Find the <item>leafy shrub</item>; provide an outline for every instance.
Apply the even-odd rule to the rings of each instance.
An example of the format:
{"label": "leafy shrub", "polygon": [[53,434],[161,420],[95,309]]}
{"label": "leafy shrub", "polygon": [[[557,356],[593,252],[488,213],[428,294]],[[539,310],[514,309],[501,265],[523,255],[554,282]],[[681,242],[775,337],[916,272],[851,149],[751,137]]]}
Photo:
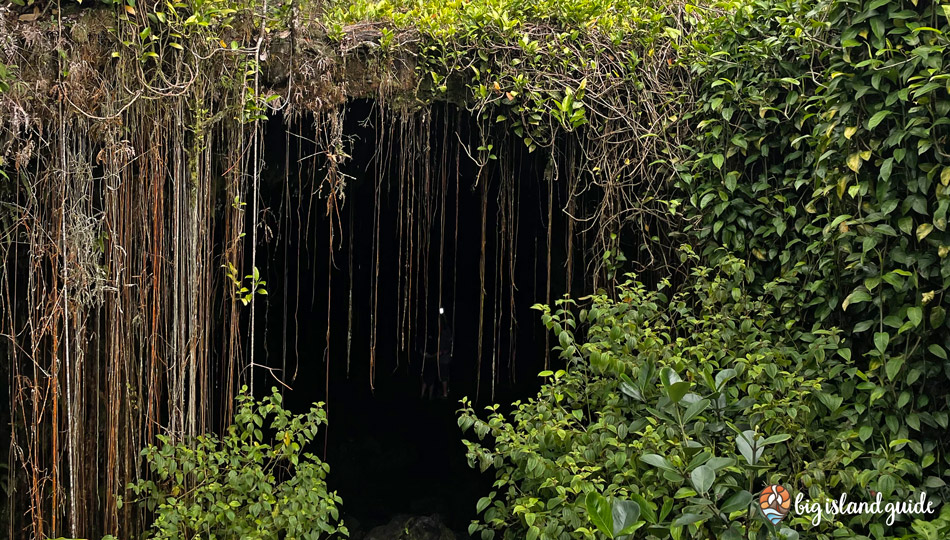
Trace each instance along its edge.
{"label": "leafy shrub", "polygon": [[[491,405],[487,419],[481,419],[465,399],[458,423],[463,430],[474,429],[479,441],[465,441],[471,466],[496,470],[495,490],[477,503],[483,521],[473,523],[469,532],[487,540],[500,531],[505,539],[617,538],[632,532],[636,538],[795,538],[803,528],[810,538],[863,538],[868,530],[883,539],[879,516],[841,516],[812,527],[807,518],[790,516],[777,532],[751,503],[755,494],[774,482],[819,501],[847,492],[851,500],[868,500],[871,485],[887,499],[907,500],[919,472],[910,463],[889,461],[891,448],[862,448],[858,434],[878,426],[855,426],[852,411],[861,405],[854,395],[848,403],[830,392],[836,380],[859,376],[836,330],[797,331],[795,320],[777,318],[772,303],[782,289],[799,287],[796,282],[773,281],[759,294],[749,286],[755,277],[742,261],[726,256],[717,268],[695,268],[692,285],[668,296],[669,282],[652,291],[632,279],[618,288],[615,299],[603,293],[583,299],[583,309],[572,299],[559,300],[556,311],[541,305],[544,323],[558,335],[560,356],[566,361],[566,370],[541,373],[547,379],[536,398],[516,403],[510,420]],[[894,532],[902,533],[909,523],[896,522]]]}
{"label": "leafy shrub", "polygon": [[[171,444],[167,436],[159,436],[160,445],[150,445],[142,451],[153,479],[143,480],[129,486],[141,504],[156,515],[148,536],[157,539],[204,538],[231,539],[318,539],[334,533],[347,534],[345,526],[337,524],[341,499],[335,492],[329,494],[325,481],[330,466],[303,449],[316,436],[318,427],[327,421],[321,404],[317,404],[306,414],[295,416],[281,407],[281,397],[276,388],[263,400],[255,401],[245,386],[237,399],[237,411],[232,424],[223,438],[207,434],[179,444]],[[265,432],[274,434],[265,441]]]}
{"label": "leafy shrub", "polygon": [[950,403],[950,294],[950,231],[946,228],[950,200],[950,158],[945,150],[950,127],[947,71],[950,66],[950,7],[945,2],[776,0],[748,2],[709,23],[716,37],[691,46],[683,61],[695,73],[697,107],[683,118],[696,129],[679,179],[687,197],[686,212],[700,223],[693,232],[704,254],[714,257],[723,247],[749,261],[760,281],[795,273],[804,286],[783,291],[783,312],[804,321],[842,328],[859,371],[828,390],[846,406],[853,423],[861,425],[860,447],[889,447],[889,461],[925,477],[924,488],[945,489],[950,463],[947,432]]}

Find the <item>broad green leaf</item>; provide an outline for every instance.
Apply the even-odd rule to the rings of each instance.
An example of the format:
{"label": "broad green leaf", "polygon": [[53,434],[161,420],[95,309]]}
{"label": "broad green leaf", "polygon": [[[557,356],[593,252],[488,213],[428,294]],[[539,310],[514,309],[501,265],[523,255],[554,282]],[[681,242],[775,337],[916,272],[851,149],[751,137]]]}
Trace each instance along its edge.
{"label": "broad green leaf", "polygon": [[929,319],[930,325],[933,329],[937,329],[941,327],[945,320],[945,309],[941,306],[934,306],[931,310]]}
{"label": "broad green leaf", "polygon": [[642,516],[649,524],[655,524],[658,522],[656,513],[652,505],[641,495],[637,493],[631,493],[630,497],[638,504]]}
{"label": "broad green leaf", "polygon": [[681,487],[673,495],[674,499],[690,499],[695,497],[699,494],[696,490],[686,487]]}
{"label": "broad green leaf", "polygon": [[638,458],[643,462],[658,468],[669,471],[675,471],[675,469],[671,463],[665,458],[657,454],[646,454]]}
{"label": "broad green leaf", "polygon": [[879,352],[883,354],[886,350],[890,340],[890,335],[885,332],[876,332],[873,339],[875,347]]}
{"label": "broad green leaf", "polygon": [[902,439],[895,439],[890,441],[889,443],[889,447],[892,448],[897,446],[904,445],[912,441],[909,441],[911,440],[904,438],[900,438]]}
{"label": "broad green leaf", "polygon": [[724,157],[722,154],[718,153],[712,156],[712,161],[713,163],[717,169],[721,169],[724,163]]}
{"label": "broad green leaf", "polygon": [[565,329],[559,333],[558,339],[559,337],[559,343],[561,347],[566,349],[571,343],[571,339],[569,334]]}
{"label": "broad green leaf", "polygon": [[842,309],[845,310],[851,305],[866,302],[872,300],[870,295],[863,286],[859,286],[859,288],[855,290],[844,299],[842,303]]}
{"label": "broad green leaf", "polygon": [[787,527],[783,527],[779,532],[780,536],[778,537],[784,540],[799,540],[800,538],[799,532],[797,530]]}
{"label": "broad green leaf", "polygon": [[664,367],[661,371],[660,375],[661,381],[665,388],[668,398],[674,403],[678,403],[689,390],[691,383],[687,381],[683,381],[677,373],[670,367]]}
{"label": "broad green leaf", "polygon": [[876,113],[869,119],[867,127],[868,130],[874,129],[878,125],[886,118],[891,114],[891,110],[885,109]]}
{"label": "broad green leaf", "polygon": [[611,503],[613,526],[613,537],[629,534],[633,532],[638,524],[641,510],[639,504],[632,500],[624,500],[614,499]]}
{"label": "broad green leaf", "polygon": [[726,174],[724,181],[726,188],[731,192],[735,191],[739,177],[739,173],[735,171],[731,171]]}
{"label": "broad green leaf", "polygon": [[742,455],[750,465],[755,465],[761,455],[762,451],[760,447],[760,438],[753,430],[747,430],[736,436],[736,445]]}
{"label": "broad green leaf", "polygon": [[662,506],[658,517],[658,521],[664,521],[670,513],[672,509],[674,502],[673,498],[666,498]]}
{"label": "broad green leaf", "polygon": [[690,474],[690,481],[698,493],[707,493],[714,483],[716,473],[712,468],[706,465],[702,465],[694,469]]}
{"label": "broad green leaf", "polygon": [[680,381],[670,385],[667,389],[668,396],[672,402],[677,403],[682,399],[691,387],[691,383],[687,381]]}
{"label": "broad green leaf", "polygon": [[733,512],[742,510],[748,508],[753,498],[752,494],[745,490],[736,493],[727,499],[720,508],[721,512],[728,515]]}
{"label": "broad green leaf", "polygon": [[872,31],[876,38],[882,39],[885,33],[885,29],[883,19],[882,17],[875,17],[870,20],[870,24]]}
{"label": "broad green leaf", "polygon": [[717,471],[721,469],[735,465],[736,461],[735,458],[717,457],[711,457],[705,464]]}
{"label": "broad green leaf", "polygon": [[605,497],[596,492],[589,492],[586,497],[585,504],[590,521],[604,534],[610,538],[614,538],[613,527],[612,509]]}
{"label": "broad green leaf", "polygon": [[667,387],[674,383],[682,380],[676,372],[670,367],[664,367],[660,372],[660,378],[663,385]]}
{"label": "broad green leaf", "polygon": [[919,519],[915,519],[911,525],[912,529],[920,536],[921,540],[939,540],[941,537],[941,533],[937,526],[930,522]]}
{"label": "broad green leaf", "polygon": [[[882,163],[880,173],[880,178],[886,181],[890,178],[892,171],[894,163],[893,157],[888,158]],[[887,210],[883,213],[889,213]],[[892,201],[895,203],[898,201]]]}
{"label": "broad green leaf", "polygon": [[715,377],[715,391],[721,391],[726,382],[737,376],[736,369],[728,368],[717,373]]}
{"label": "broad green leaf", "polygon": [[690,403],[683,415],[682,420],[684,424],[690,422],[695,417],[704,411],[708,406],[710,402],[708,399],[702,399],[697,401]]}
{"label": "broad green leaf", "polygon": [[766,445],[774,444],[785,441],[791,438],[791,434],[778,434],[769,437],[765,439],[762,443],[763,446]]}
{"label": "broad green leaf", "polygon": [[886,374],[889,380],[894,380],[903,365],[905,361],[904,356],[898,356],[890,359],[886,362],[885,368]]}
{"label": "broad green leaf", "polygon": [[907,315],[908,319],[916,328],[922,322],[923,312],[921,307],[914,306],[907,309]]}
{"label": "broad green leaf", "polygon": [[691,513],[687,513],[682,515],[673,521],[673,526],[687,526],[692,524],[703,520],[703,517],[699,514]]}
{"label": "broad green leaf", "polygon": [[912,230],[913,226],[913,218],[909,216],[905,216],[898,219],[898,227],[906,234],[910,234]]}

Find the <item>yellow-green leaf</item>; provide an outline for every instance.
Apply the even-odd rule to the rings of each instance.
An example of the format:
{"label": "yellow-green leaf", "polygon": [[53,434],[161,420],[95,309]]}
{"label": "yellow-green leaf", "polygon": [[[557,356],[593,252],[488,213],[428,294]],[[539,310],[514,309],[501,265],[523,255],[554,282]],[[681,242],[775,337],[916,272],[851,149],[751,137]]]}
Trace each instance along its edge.
{"label": "yellow-green leaf", "polygon": [[855,172],[859,171],[862,165],[862,161],[859,153],[856,152],[848,156],[847,160],[847,164],[848,168]]}
{"label": "yellow-green leaf", "polygon": [[844,131],[844,135],[846,139],[850,140],[857,130],[857,126],[854,126],[850,127],[846,127]]}
{"label": "yellow-green leaf", "polygon": [[934,229],[933,225],[929,223],[922,223],[917,227],[916,234],[918,240],[921,241],[927,237]]}

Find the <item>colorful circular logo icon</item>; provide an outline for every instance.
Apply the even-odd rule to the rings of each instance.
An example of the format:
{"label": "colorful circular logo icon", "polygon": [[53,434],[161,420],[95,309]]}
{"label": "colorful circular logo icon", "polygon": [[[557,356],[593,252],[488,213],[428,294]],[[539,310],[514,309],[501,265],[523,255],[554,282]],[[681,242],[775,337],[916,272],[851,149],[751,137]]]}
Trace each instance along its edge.
{"label": "colorful circular logo icon", "polygon": [[789,512],[790,508],[790,494],[782,485],[770,485],[761,491],[759,498],[760,508],[765,516],[774,526],[784,519]]}

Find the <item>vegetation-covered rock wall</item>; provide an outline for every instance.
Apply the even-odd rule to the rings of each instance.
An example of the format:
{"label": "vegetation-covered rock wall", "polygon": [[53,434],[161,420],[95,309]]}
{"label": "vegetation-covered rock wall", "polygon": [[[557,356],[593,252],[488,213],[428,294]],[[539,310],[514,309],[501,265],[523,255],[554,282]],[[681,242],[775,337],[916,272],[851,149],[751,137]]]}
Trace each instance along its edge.
{"label": "vegetation-covered rock wall", "polygon": [[639,270],[677,268],[671,247],[688,240],[711,262],[731,252],[753,269],[752,289],[774,279],[795,279],[802,286],[770,289],[778,314],[790,321],[789,339],[801,339],[817,326],[843,328],[845,344],[835,350],[846,366],[820,388],[830,414],[840,418],[851,448],[868,459],[867,477],[943,489],[946,457],[948,350],[946,308],[950,168],[946,149],[948,5],[938,2],[748,0],[701,4],[603,0],[395,2],[342,1],[316,4],[287,0],[158,2],[125,0],[88,5],[18,2],[0,7],[0,162],[4,259],[3,318],[12,414],[15,529],[38,537],[116,532],[125,536],[140,526],[130,507],[119,508],[113,496],[141,474],[137,452],[160,431],[177,439],[218,427],[240,382],[267,375],[253,361],[258,298],[264,289],[257,263],[264,122],[278,114],[313,134],[316,185],[331,219],[345,201],[348,148],[340,126],[347,98],[374,98],[392,122],[418,121],[434,101],[448,101],[469,110],[476,129],[455,151],[469,158],[480,190],[518,157],[499,153],[498,132],[522,143],[526,152],[550,154],[549,193],[562,184],[570,195],[560,209],[548,195],[547,210],[572,217],[566,241],[582,244],[585,254],[566,270],[587,273],[592,287],[609,287],[634,262]]}

